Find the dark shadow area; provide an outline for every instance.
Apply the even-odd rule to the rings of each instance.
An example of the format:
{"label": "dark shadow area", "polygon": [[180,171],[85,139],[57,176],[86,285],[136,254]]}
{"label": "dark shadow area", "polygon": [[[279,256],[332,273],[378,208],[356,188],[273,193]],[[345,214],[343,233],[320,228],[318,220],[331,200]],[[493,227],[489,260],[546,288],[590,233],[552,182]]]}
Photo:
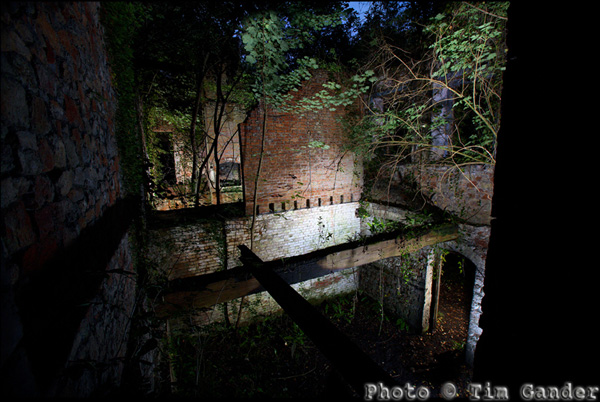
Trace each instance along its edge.
{"label": "dark shadow area", "polygon": [[[558,138],[563,132],[588,132],[593,125],[590,119],[572,119],[574,113],[580,114],[575,105],[551,109],[552,119],[530,118],[550,112],[546,102],[532,105],[531,96],[535,92],[535,99],[561,99],[583,96],[573,91],[573,86],[543,85],[552,81],[556,70],[563,76],[575,76],[577,67],[568,58],[562,57],[550,71],[542,68],[557,42],[588,45],[575,39],[587,36],[576,29],[557,31],[552,28],[553,21],[570,19],[580,25],[581,10],[574,6],[562,8],[544,8],[512,1],[508,14],[508,60],[504,77],[501,129],[498,135],[497,162],[495,171],[491,234],[486,264],[485,282],[480,325],[483,331],[475,350],[474,381],[508,387],[511,399],[518,398],[520,388],[525,382],[562,387],[567,380],[575,385],[589,386],[598,384],[598,361],[597,332],[589,327],[596,315],[598,282],[588,276],[596,269],[589,253],[596,249],[596,237],[583,235],[584,225],[594,225],[594,211],[585,207],[585,191],[590,175],[586,173],[570,175],[564,191],[557,191],[556,179],[565,173],[564,167],[577,166],[577,171],[590,173],[596,170],[593,153],[598,153],[594,146],[581,147],[581,152],[570,153],[557,141],[540,141],[532,133],[544,133],[549,138]],[[548,155],[561,155],[561,164],[549,163]],[[532,176],[539,166],[544,166],[543,174]],[[565,218],[552,216],[555,211],[563,211]],[[531,78],[535,76],[537,84],[532,88]],[[571,48],[569,52],[575,55],[578,49]]]}
{"label": "dark shadow area", "polygon": [[218,217],[229,218],[241,217],[245,216],[244,202],[233,203],[217,205],[208,205],[195,208],[183,208],[174,210],[160,211],[152,211],[148,213],[148,223],[154,227],[167,226],[173,226],[186,223],[190,223],[199,219],[214,219]]}
{"label": "dark shadow area", "polygon": [[107,276],[107,266],[139,210],[139,200],[133,198],[121,199],[114,205],[108,208],[99,220],[82,230],[80,235],[72,244],[61,250],[45,264],[39,271],[32,274],[19,290],[17,302],[23,317],[24,343],[31,361],[33,369],[42,387],[48,386],[65,363],[79,325],[89,306],[89,302],[97,293],[102,282]]}

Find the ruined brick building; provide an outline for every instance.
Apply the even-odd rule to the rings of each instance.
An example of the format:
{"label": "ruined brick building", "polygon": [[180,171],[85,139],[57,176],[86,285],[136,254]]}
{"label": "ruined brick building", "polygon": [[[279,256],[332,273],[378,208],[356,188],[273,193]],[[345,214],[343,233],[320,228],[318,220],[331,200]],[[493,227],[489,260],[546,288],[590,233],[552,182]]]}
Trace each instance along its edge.
{"label": "ruined brick building", "polygon": [[[12,395],[86,396],[107,394],[119,387],[133,346],[140,340],[131,338],[131,321],[136,309],[142,309],[134,259],[135,249],[130,223],[133,213],[125,194],[114,125],[116,100],[99,17],[99,3],[11,3],[2,9],[2,349],[2,387]],[[357,213],[365,185],[361,160],[347,149],[341,123],[342,109],[309,112],[301,116],[269,109],[262,153],[264,110],[261,105],[244,116],[233,117],[227,130],[233,141],[222,147],[222,162],[234,165],[243,187],[243,202],[231,210],[172,211],[150,214],[148,221],[148,261],[170,280],[193,278],[241,266],[239,245],[249,245],[262,261],[280,260],[304,255],[371,234],[368,226],[373,218],[401,222],[409,220],[401,197],[386,191],[361,206],[369,210],[369,218]],[[462,173],[436,167],[417,175],[419,185],[437,207],[461,216],[460,237],[436,245],[467,257],[476,266],[466,354],[471,361],[480,332],[479,320],[490,219],[493,170],[485,166],[475,166]],[[433,274],[440,261],[431,246],[418,252],[415,273],[401,291],[403,298],[389,298],[388,308],[400,314],[417,331],[427,331],[432,318]],[[311,299],[359,289],[374,293],[374,269],[385,271],[387,287],[397,290],[401,261],[396,257],[371,265],[335,270],[293,284]],[[327,72],[316,71],[297,93],[299,97],[316,93],[327,79]],[[251,295],[266,313],[279,308],[265,291]],[[212,305],[193,316],[198,324],[219,318]],[[177,144],[173,144],[179,180],[186,177],[185,163],[178,155]],[[147,362],[157,358],[157,349],[136,358]],[[401,188],[402,172],[394,184]],[[258,213],[252,232],[252,213]],[[257,174],[261,152],[262,162],[258,179]]]}

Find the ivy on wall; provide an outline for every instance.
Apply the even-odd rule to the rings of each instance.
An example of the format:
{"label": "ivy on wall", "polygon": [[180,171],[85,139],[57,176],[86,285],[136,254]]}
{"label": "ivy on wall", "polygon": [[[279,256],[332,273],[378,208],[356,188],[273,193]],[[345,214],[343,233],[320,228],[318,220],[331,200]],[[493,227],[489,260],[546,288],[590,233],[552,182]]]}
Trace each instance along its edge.
{"label": "ivy on wall", "polygon": [[138,6],[134,3],[122,2],[104,2],[102,6],[101,16],[106,36],[113,85],[117,94],[118,103],[115,118],[116,136],[120,158],[120,165],[124,181],[126,195],[132,195],[139,194],[143,180],[141,137],[137,127],[136,111],[135,78],[133,63],[133,41],[137,23],[136,11]]}

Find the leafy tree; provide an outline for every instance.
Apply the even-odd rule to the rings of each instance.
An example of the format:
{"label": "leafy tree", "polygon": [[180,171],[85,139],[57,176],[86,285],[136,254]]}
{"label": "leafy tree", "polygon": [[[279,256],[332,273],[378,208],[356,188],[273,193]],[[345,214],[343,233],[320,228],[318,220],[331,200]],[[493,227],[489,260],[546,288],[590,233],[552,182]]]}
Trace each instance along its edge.
{"label": "leafy tree", "polygon": [[355,119],[350,129],[354,139],[355,149],[372,161],[379,173],[389,169],[393,172],[398,164],[411,162],[428,163],[446,163],[456,167],[477,163],[495,164],[495,140],[499,124],[500,98],[505,55],[504,37],[507,3],[491,3],[482,4],[450,3],[443,12],[432,17],[418,35],[425,45],[411,48],[409,53],[384,36],[379,36],[374,51],[362,67],[375,70],[378,80],[365,106],[367,113]]}
{"label": "leafy tree", "polygon": [[356,57],[363,62],[369,61],[379,50],[381,46],[386,46],[390,45],[402,50],[402,52],[414,59],[419,59],[426,53],[428,40],[424,29],[431,18],[443,10],[447,1],[415,1],[407,2],[385,1],[374,1],[366,13],[365,22],[358,28]]}

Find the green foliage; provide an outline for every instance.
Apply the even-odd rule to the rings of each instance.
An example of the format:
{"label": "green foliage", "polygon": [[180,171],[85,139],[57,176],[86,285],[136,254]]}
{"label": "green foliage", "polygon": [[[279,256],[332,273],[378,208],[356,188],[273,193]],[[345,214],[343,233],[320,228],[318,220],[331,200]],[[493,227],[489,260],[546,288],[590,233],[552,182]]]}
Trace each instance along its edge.
{"label": "green foliage", "polygon": [[430,47],[434,52],[437,62],[432,73],[432,77],[443,82],[447,82],[458,73],[463,83],[454,94],[455,98],[454,109],[459,120],[471,120],[465,122],[465,132],[460,140],[467,150],[463,157],[475,156],[472,147],[479,146],[493,154],[495,141],[500,123],[500,106],[502,79],[502,73],[505,69],[505,23],[509,2],[494,2],[475,6],[468,3],[460,3],[446,14],[438,14],[425,30],[435,36],[436,40]]}
{"label": "green foliage", "polygon": [[349,294],[336,297],[323,302],[321,307],[326,315],[334,322],[348,325],[352,323],[356,313],[357,293],[349,293]]}
{"label": "green foliage", "polygon": [[[459,166],[476,163],[495,164],[496,137],[500,122],[500,104],[505,55],[505,28],[507,3],[448,3],[443,12],[436,11],[428,21],[422,19],[435,9],[425,10],[414,19],[426,22],[420,33],[413,30],[416,26],[399,17],[400,10],[382,5],[373,5],[367,24],[384,27],[387,18],[402,24],[400,29],[422,42],[419,46],[409,46],[416,51],[412,54],[399,47],[387,36],[376,36],[376,46],[362,68],[375,71],[378,81],[374,82],[370,100],[364,104],[364,114],[357,111],[347,115],[345,127],[352,142],[352,150],[364,158],[367,175],[371,168],[373,176],[396,170],[397,165],[406,163],[435,164],[441,163]],[[433,135],[442,132],[449,137],[442,143],[434,143]],[[406,11],[416,11],[413,5],[406,5]]]}
{"label": "green foliage", "polygon": [[379,218],[371,214],[369,210],[367,201],[363,200],[360,200],[357,210],[358,217],[365,223],[366,223],[368,228],[372,235],[383,233],[390,232],[400,229],[407,225],[397,221]]}
{"label": "green foliage", "polygon": [[300,348],[304,347],[308,339],[304,333],[296,323],[292,323],[290,332],[282,337],[284,341],[284,345],[290,347],[291,358],[294,358],[297,348],[300,347]]}
{"label": "green foliage", "polygon": [[[317,58],[306,56],[296,58],[292,56],[293,51],[310,46],[314,41],[315,33],[329,27],[335,27],[342,24],[341,12],[318,15],[305,10],[298,10],[293,14],[282,16],[271,10],[252,15],[245,20],[241,37],[245,53],[245,60],[254,74],[255,82],[250,86],[257,100],[261,100],[281,110],[296,113],[302,115],[309,111],[328,109],[334,111],[339,107],[346,107],[353,103],[359,95],[365,93],[375,79],[373,70],[351,77],[347,90],[343,90],[341,83],[332,81],[323,84],[323,90],[308,98],[295,99],[291,92],[295,92],[303,81],[311,78],[311,70],[320,68]],[[332,70],[332,62],[322,63]]]}
{"label": "green foliage", "polygon": [[[179,195],[190,195],[203,187],[194,185],[201,181],[199,169],[203,161],[200,157],[206,145],[210,146],[213,141],[205,141],[209,127],[204,123],[212,119],[203,115],[211,106],[218,111],[228,103],[249,107],[254,100],[245,87],[250,75],[243,75],[240,68],[239,45],[236,34],[245,10],[234,2],[178,2],[172,3],[144,3],[141,8],[142,24],[135,42],[136,68],[139,100],[143,107],[145,126],[147,155],[152,165],[152,191],[159,195],[164,191],[178,190]],[[170,147],[164,149],[152,131],[159,124],[168,124],[177,136],[178,151],[182,152],[180,161],[187,166],[187,172],[194,170],[191,180],[181,186],[173,186],[172,182],[166,181],[162,174],[161,156],[172,151]],[[222,127],[226,118],[216,117],[217,126]]]}
{"label": "green foliage", "polygon": [[251,324],[238,327],[235,330],[221,323],[215,323],[200,327],[183,328],[173,332],[169,345],[169,357],[177,383],[175,396],[201,396],[205,398],[243,398],[264,396],[267,391],[273,392],[278,386],[278,378],[273,378],[272,369],[274,365],[284,366],[292,372],[305,371],[304,360],[308,348],[313,348],[305,334],[288,316],[284,315],[268,316]]}
{"label": "green foliage", "polygon": [[408,332],[410,329],[410,327],[402,318],[398,317],[397,319],[396,317],[395,324],[397,328],[401,331]]}
{"label": "green foliage", "polygon": [[[160,197],[164,195],[166,180],[163,162],[166,158],[172,158],[172,145],[175,135],[179,138],[184,137],[189,129],[191,116],[180,111],[157,106],[148,106],[144,115],[144,127],[146,134],[146,148],[148,160],[150,165],[149,169],[150,191]],[[182,143],[189,146],[181,150],[186,157],[191,158],[191,150],[188,143]],[[166,126],[173,131],[165,132],[158,132],[154,130],[160,126]],[[185,185],[181,192],[187,192]],[[165,149],[165,140],[169,147]],[[167,183],[171,185],[174,183]]]}
{"label": "green foliage", "polygon": [[436,55],[439,62],[432,74],[433,77],[443,77],[452,73],[461,72],[468,79],[472,81],[478,79],[479,75],[488,73],[495,74],[504,70],[504,64],[498,60],[503,57],[505,51],[503,47],[504,23],[508,6],[507,2],[497,2],[485,6],[487,13],[493,13],[501,18],[487,18],[480,9],[467,3],[459,5],[457,9],[448,14],[439,14],[435,17],[430,25],[426,27],[426,31],[435,35],[438,39],[429,47],[436,51]]}
{"label": "green foliage", "polygon": [[135,82],[133,51],[133,40],[135,33],[139,26],[138,14],[139,10],[137,3],[108,2],[102,4],[102,22],[106,30],[107,43],[114,87],[117,93],[118,102],[115,119],[116,135],[120,158],[120,166],[123,172],[126,191],[130,194],[135,195],[139,194],[143,179],[142,155],[140,134],[137,125],[136,111]]}

